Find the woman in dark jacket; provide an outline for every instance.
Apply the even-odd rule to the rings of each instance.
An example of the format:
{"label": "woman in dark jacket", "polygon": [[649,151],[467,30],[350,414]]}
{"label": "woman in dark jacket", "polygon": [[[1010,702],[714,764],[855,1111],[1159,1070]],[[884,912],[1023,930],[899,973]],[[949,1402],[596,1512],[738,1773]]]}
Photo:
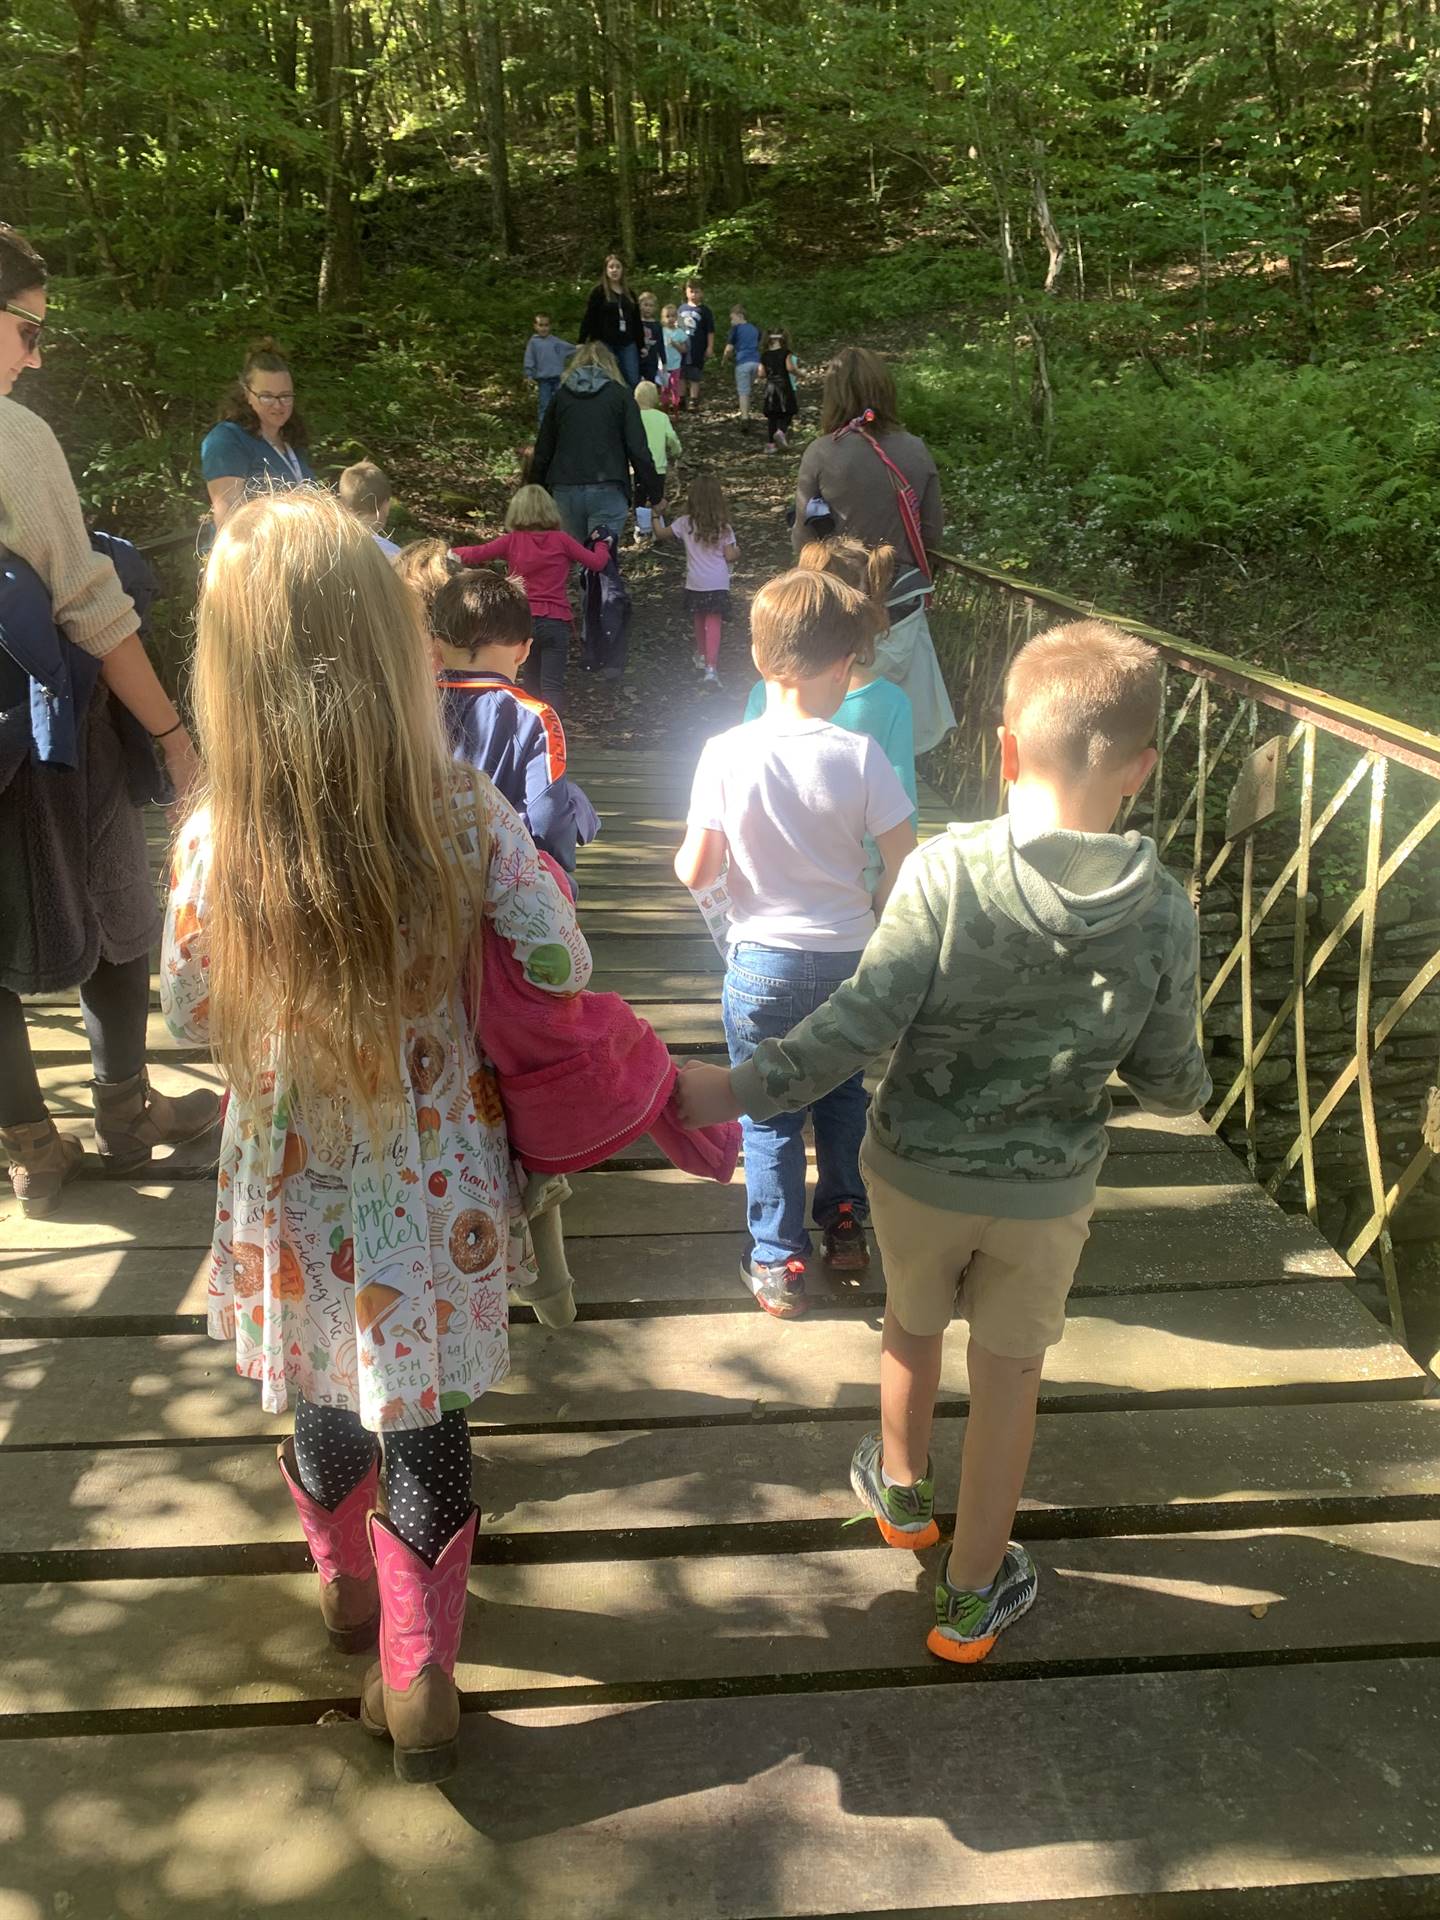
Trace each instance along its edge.
{"label": "woman in dark jacket", "polygon": [[626,286],[624,262],[616,255],[606,257],[602,278],[591,293],[579,333],[580,343],[597,342],[609,349],[626,384],[633,390],[640,378],[640,351],[643,344],[643,325],[637,302]]}
{"label": "woman in dark jacket", "polygon": [[658,500],[660,487],[637,404],[608,348],[594,341],[578,349],[541,424],[531,461],[530,478],[552,494],[570,536],[584,543],[594,528],[602,525],[621,537],[632,502],[631,472],[642,503]]}

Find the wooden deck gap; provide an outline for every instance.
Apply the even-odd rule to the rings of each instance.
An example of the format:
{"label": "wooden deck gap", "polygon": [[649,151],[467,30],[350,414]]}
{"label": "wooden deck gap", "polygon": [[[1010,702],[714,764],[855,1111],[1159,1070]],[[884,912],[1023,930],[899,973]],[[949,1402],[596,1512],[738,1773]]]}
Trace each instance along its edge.
{"label": "wooden deck gap", "polygon": [[[1218,1654],[1028,1660],[1016,1659],[957,1670],[938,1662],[923,1667],[871,1669],[792,1674],[760,1673],[709,1680],[617,1683],[461,1692],[461,1711],[466,1714],[502,1713],[529,1708],[557,1709],[844,1694],[889,1689],[926,1689],[935,1687],[1280,1668],[1351,1662],[1440,1659],[1439,1639],[1405,1643],[1312,1646]],[[0,1718],[0,1743],[37,1738],[209,1731],[243,1727],[311,1725],[332,1713],[350,1721],[358,1717],[358,1692],[352,1697],[164,1708],[100,1709],[14,1714]],[[356,1660],[357,1684],[365,1668]]]}

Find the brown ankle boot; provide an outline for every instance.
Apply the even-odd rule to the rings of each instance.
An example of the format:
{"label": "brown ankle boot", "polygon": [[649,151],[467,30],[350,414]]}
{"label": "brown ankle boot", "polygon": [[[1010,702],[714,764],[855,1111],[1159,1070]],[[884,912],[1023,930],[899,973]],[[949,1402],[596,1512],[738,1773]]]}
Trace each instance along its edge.
{"label": "brown ankle boot", "polygon": [[177,1145],[196,1139],[216,1125],[220,1114],[220,1097],[206,1088],[173,1099],[153,1091],[145,1070],[127,1081],[111,1084],[92,1082],[95,1146],[108,1172],[125,1174],[149,1163],[154,1147],[161,1144]]}
{"label": "brown ankle boot", "polygon": [[82,1144],[71,1136],[61,1136],[49,1118],[40,1122],[0,1128],[0,1142],[8,1158],[10,1183],[25,1217],[38,1218],[52,1214],[59,1201],[63,1184],[76,1173],[83,1157]]}

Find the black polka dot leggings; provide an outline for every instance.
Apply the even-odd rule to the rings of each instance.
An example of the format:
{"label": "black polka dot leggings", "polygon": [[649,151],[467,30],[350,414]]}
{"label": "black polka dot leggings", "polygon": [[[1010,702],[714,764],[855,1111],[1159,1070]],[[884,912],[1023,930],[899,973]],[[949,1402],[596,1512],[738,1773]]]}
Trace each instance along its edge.
{"label": "black polka dot leggings", "polygon": [[[451,1410],[434,1426],[391,1433],[384,1440],[383,1465],[387,1517],[392,1527],[413,1550],[432,1565],[472,1510],[472,1455],[464,1410]],[[381,1448],[378,1440],[349,1409],[318,1406],[302,1399],[295,1408],[294,1451],[298,1478],[306,1493],[322,1506],[333,1510],[365,1477]]]}

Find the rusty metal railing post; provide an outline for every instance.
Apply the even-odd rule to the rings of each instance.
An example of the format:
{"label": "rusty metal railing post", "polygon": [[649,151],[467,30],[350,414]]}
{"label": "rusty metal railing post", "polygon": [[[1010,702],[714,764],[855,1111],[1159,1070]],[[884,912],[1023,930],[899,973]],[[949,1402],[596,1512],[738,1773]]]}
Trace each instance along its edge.
{"label": "rusty metal railing post", "polygon": [[1312,1223],[1319,1215],[1310,1099],[1306,1002],[1306,962],[1315,781],[1316,729],[1308,724],[1303,732],[1298,844],[1299,857],[1295,879],[1296,901],[1292,959],[1292,982],[1295,993],[1294,1021],[1297,1094],[1302,1175],[1305,1210]]}
{"label": "rusty metal railing post", "polygon": [[1386,1186],[1371,1070],[1372,1001],[1388,764],[1380,754],[1372,755],[1371,787],[1361,927],[1361,946],[1355,1024],[1355,1054],[1362,1127],[1372,1206],[1381,1219],[1376,1247],[1384,1279],[1392,1324],[1399,1339],[1404,1340],[1404,1317],[1385,1202]]}

